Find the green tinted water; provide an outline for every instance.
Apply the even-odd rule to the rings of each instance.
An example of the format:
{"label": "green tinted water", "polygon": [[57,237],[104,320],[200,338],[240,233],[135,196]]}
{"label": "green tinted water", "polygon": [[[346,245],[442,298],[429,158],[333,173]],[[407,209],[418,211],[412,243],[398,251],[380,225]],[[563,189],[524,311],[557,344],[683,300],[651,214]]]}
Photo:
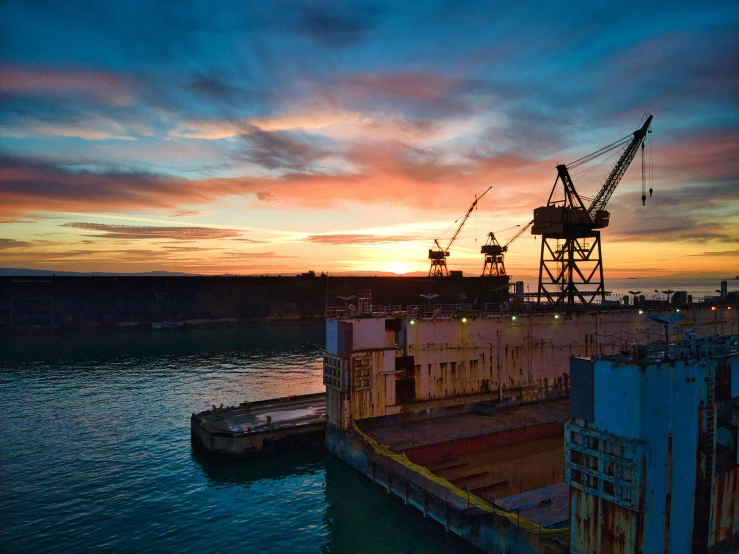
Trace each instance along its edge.
{"label": "green tinted water", "polygon": [[188,416],[215,403],[234,404],[247,400],[323,391],[321,360],[323,323],[290,323],[220,329],[155,332],[106,333],[71,336],[0,338],[0,552],[150,551],[233,552],[469,552],[473,549],[320,449],[306,447],[268,459],[246,463],[211,462],[200,458],[191,451]]}

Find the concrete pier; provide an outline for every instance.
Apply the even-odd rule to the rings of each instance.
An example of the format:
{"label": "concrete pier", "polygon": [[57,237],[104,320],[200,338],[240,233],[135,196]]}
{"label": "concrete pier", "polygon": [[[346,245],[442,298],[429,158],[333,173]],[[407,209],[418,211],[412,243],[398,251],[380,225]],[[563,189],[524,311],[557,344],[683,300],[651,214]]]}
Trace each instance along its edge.
{"label": "concrete pier", "polygon": [[207,410],[191,416],[191,437],[194,446],[213,456],[224,458],[246,458],[259,455],[271,449],[278,443],[289,440],[304,439],[317,435],[321,441],[326,427],[325,406],[325,393],[313,394],[242,403],[241,405]]}

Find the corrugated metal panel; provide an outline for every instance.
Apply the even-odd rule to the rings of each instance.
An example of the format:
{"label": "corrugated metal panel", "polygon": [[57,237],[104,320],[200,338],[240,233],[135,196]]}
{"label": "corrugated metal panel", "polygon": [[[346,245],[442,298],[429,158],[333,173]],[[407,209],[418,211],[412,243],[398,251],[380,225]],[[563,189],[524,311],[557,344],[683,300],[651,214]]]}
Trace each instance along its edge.
{"label": "corrugated metal panel", "polygon": [[592,422],[594,418],[594,369],[592,361],[588,359],[570,358],[570,381],[571,385],[570,406],[570,416],[576,418]]}
{"label": "corrugated metal panel", "polygon": [[739,533],[739,468],[735,468],[716,477],[713,484],[713,503],[711,511],[711,520],[709,530],[709,546],[713,545],[730,537],[734,534]]}

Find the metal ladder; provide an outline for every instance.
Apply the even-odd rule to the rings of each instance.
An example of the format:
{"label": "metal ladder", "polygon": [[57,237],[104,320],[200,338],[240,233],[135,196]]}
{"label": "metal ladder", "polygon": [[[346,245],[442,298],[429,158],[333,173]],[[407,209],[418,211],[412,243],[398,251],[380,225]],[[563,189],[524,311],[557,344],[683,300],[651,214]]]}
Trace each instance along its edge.
{"label": "metal ladder", "polygon": [[706,437],[707,447],[706,458],[707,470],[712,479],[715,472],[715,428],[716,424],[715,377],[715,343],[713,335],[705,338],[702,360],[707,366],[707,386],[705,415],[706,419]]}

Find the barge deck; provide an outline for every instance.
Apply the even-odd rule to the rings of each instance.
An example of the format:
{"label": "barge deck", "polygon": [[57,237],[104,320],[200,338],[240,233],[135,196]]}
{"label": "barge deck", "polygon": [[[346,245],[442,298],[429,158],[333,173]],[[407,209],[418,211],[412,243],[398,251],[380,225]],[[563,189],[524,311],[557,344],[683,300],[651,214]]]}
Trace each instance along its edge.
{"label": "barge deck", "polygon": [[245,402],[238,406],[232,406],[208,410],[191,415],[191,434],[193,445],[210,455],[223,458],[246,458],[260,454],[282,441],[319,436],[322,441],[326,425],[325,409],[326,403],[326,393],[318,393],[252,402]]}

